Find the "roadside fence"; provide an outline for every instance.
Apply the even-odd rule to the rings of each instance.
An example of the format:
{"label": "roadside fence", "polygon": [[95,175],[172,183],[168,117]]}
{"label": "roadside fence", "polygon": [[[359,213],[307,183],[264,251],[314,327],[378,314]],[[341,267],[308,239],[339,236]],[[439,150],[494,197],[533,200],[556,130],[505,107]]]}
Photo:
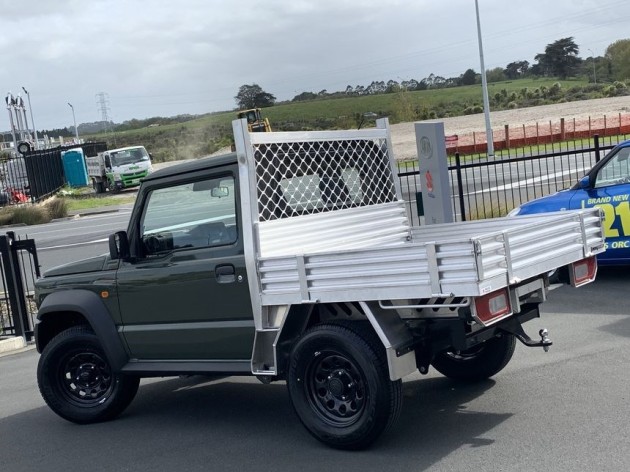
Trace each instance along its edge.
{"label": "roadside fence", "polygon": [[26,153],[21,157],[10,159],[0,163],[0,205],[15,204],[40,201],[56,192],[65,185],[66,181],[61,155],[65,151],[82,147],[85,157],[95,156],[99,152],[107,150],[106,142],[91,142],[83,144],[66,146],[40,150],[33,150]]}
{"label": "roadside fence", "polygon": [[[560,143],[573,140],[588,139],[595,135],[605,138],[613,138],[618,136],[630,134],[630,114],[624,113],[619,113],[612,115],[591,116],[580,118],[562,118],[555,120],[518,125],[505,125],[501,128],[493,129],[493,143],[495,151],[521,148],[531,146],[541,146]],[[447,136],[447,152],[451,155],[457,153],[464,155],[486,152],[487,148],[487,143],[485,131]]]}
{"label": "roadside fence", "polygon": [[[492,157],[477,155],[463,156],[458,153],[449,159],[449,174],[454,215],[457,221],[497,217],[505,215],[512,209],[530,200],[570,187],[613,147],[615,138],[610,137],[604,143],[597,134],[592,138],[592,146],[578,149],[569,149],[569,145],[550,146],[552,152],[545,152],[545,146],[542,153],[535,155],[519,155],[515,152],[503,151],[497,153]],[[399,177],[405,200],[414,225],[420,224],[418,213],[418,200],[421,190],[421,177],[419,173],[417,161],[399,163]]]}

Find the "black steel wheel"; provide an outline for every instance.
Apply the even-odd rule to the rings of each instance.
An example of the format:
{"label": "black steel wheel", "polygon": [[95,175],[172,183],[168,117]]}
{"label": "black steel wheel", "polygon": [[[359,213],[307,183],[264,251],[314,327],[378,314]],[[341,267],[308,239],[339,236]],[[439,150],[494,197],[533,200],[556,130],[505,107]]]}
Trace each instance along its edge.
{"label": "black steel wheel", "polygon": [[322,352],[308,364],[305,376],[307,398],[311,407],[322,420],[330,424],[338,426],[346,426],[352,424],[360,419],[366,404],[367,383],[364,375],[353,360],[343,353],[333,349]]}
{"label": "black steel wheel", "polygon": [[462,351],[449,350],[436,355],[432,362],[432,366],[439,372],[447,377],[457,380],[466,381],[479,381],[489,378],[501,371],[509,362],[514,354],[516,341],[514,335],[504,333],[468,350]]}
{"label": "black steel wheel", "polygon": [[75,423],[91,423],[110,419],[121,413],[132,401],[138,389],[139,378],[113,372],[95,334],[87,326],[79,326],[65,330],[52,339],[42,352],[39,362],[37,375],[40,391],[44,399],[51,409],[60,416]]}
{"label": "black steel wheel", "polygon": [[358,326],[364,323],[349,323],[345,325],[333,324],[324,324],[313,327],[297,342],[292,351],[287,383],[292,404],[301,421],[311,434],[319,440],[333,447],[345,449],[359,449],[367,447],[389,428],[399,415],[402,402],[402,381],[390,381],[384,348],[369,326]]}

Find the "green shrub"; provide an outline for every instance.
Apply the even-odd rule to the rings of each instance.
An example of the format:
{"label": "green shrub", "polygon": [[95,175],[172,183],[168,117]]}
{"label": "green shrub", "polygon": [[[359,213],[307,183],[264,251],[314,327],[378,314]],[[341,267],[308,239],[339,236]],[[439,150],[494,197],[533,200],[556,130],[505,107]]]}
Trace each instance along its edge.
{"label": "green shrub", "polygon": [[549,90],[549,94],[555,96],[561,93],[561,85],[559,82],[555,82],[550,88]]}
{"label": "green shrub", "polygon": [[67,216],[67,201],[63,198],[53,197],[42,203],[34,205],[28,204],[16,206],[9,206],[0,210],[0,226],[21,224],[30,225],[34,225],[48,223],[52,219],[61,218]]}
{"label": "green shrub", "polygon": [[12,222],[13,214],[5,208],[5,209],[0,210],[0,226],[4,226],[12,224]]}
{"label": "green shrub", "polygon": [[44,203],[43,207],[47,212],[50,218],[54,219],[66,217],[68,214],[68,208],[67,201],[63,198],[53,197]]}
{"label": "green shrub", "polygon": [[45,208],[40,206],[27,205],[29,206],[17,206],[11,209],[10,210],[12,215],[10,224],[19,224],[34,225],[46,223],[50,221],[50,218]]}
{"label": "green shrub", "polygon": [[603,90],[603,95],[606,97],[613,97],[617,95],[617,91],[618,89],[613,85],[612,85],[605,87]]}

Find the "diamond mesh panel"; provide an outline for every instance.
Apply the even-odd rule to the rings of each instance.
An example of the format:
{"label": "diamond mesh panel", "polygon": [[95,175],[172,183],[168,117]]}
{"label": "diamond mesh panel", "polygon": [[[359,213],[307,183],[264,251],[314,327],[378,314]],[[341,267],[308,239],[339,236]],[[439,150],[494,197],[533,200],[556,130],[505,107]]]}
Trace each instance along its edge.
{"label": "diamond mesh panel", "polygon": [[340,140],[310,141],[254,145],[254,158],[255,164],[259,222],[321,212],[397,201],[393,177],[389,163],[385,139],[338,139]]}

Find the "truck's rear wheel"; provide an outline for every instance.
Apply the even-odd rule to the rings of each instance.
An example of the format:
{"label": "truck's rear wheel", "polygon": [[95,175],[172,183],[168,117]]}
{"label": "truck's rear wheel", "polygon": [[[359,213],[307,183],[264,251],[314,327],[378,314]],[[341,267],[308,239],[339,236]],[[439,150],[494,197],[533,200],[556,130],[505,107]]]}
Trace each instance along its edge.
{"label": "truck's rear wheel", "polygon": [[54,412],[65,419],[80,424],[92,423],[112,419],[123,411],[132,401],[138,389],[139,378],[113,372],[95,334],[87,326],[77,326],[68,329],[55,336],[44,349],[39,361],[37,375],[39,389],[45,401]]}
{"label": "truck's rear wheel", "polygon": [[96,194],[101,194],[105,192],[105,186],[103,182],[101,181],[93,180],[93,187],[95,191]]}
{"label": "truck's rear wheel", "polygon": [[448,351],[437,354],[432,362],[433,367],[439,372],[447,377],[457,380],[468,381],[477,381],[486,379],[498,373],[508,364],[512,357],[515,349],[515,337],[510,334],[504,333],[466,351]]}
{"label": "truck's rear wheel", "polygon": [[360,449],[368,446],[375,440],[397,419],[402,403],[402,381],[390,381],[385,352],[377,336],[369,329],[352,325],[324,324],[313,327],[297,342],[292,351],[287,383],[292,404],[302,423],[315,438],[333,447],[344,449]]}

